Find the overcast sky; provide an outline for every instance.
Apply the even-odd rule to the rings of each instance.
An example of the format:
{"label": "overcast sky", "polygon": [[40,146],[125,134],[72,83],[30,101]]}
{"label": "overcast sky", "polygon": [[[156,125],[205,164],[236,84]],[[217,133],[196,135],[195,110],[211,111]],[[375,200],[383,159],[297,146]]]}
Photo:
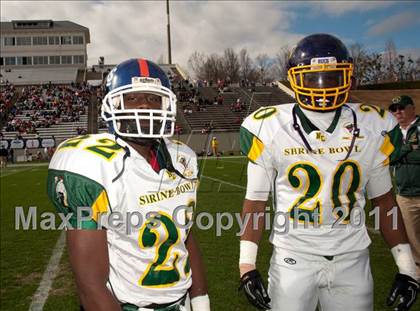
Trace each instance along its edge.
{"label": "overcast sky", "polygon": [[[188,58],[195,51],[207,53],[222,53],[224,49],[231,47],[238,51],[245,46],[253,57],[263,52],[273,57],[285,45],[293,46],[299,39],[308,34],[316,32],[327,32],[339,36],[347,45],[357,42],[361,43],[370,51],[383,51],[386,41],[393,39],[399,53],[410,54],[414,57],[420,57],[420,2],[363,1],[279,2],[226,1],[176,1],[170,2],[172,46],[172,60],[187,69]],[[1,0],[1,21],[8,21],[16,19],[39,19],[68,20],[84,26],[90,29],[91,42],[88,46],[88,65],[96,64],[99,56],[104,56],[107,64],[115,64],[131,57],[142,57],[157,61],[162,55],[167,61],[167,47],[166,26],[167,22],[165,1],[35,1],[13,1]]]}

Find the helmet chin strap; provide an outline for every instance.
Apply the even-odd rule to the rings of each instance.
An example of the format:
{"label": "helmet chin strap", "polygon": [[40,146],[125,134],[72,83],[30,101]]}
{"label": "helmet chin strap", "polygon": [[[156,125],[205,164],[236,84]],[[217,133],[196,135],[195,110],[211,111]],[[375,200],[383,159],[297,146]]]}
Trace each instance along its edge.
{"label": "helmet chin strap", "polygon": [[[172,159],[168,150],[165,142],[163,138],[153,139],[137,138],[127,137],[123,137],[117,134],[113,134],[115,135],[115,140],[120,139],[138,144],[143,145],[155,146],[157,150],[161,151],[163,155],[165,162],[165,166],[168,171],[174,173],[183,179],[191,181],[195,181],[199,178],[189,178],[185,176],[175,168],[172,162]],[[125,163],[126,159],[130,156],[130,149],[126,146],[124,147],[125,153],[123,159],[123,163],[121,171],[112,180],[113,184],[117,180],[123,175],[125,168]]]}
{"label": "helmet chin strap", "polygon": [[[353,150],[357,136],[358,138],[360,134],[360,130],[358,127],[357,120],[357,116],[355,112],[352,108],[345,104],[344,106],[349,109],[352,113],[353,121],[353,125],[352,138],[347,154],[344,159],[338,161],[343,161],[347,160],[350,156]],[[300,126],[297,121],[297,115],[296,110],[298,106],[296,105],[295,105],[292,110],[293,122],[293,128],[297,131],[303,142],[308,151],[312,153],[314,152],[313,148],[310,145],[308,141],[302,131]]]}
{"label": "helmet chin strap", "polygon": [[172,162],[172,159],[166,145],[165,141],[161,138],[158,143],[158,150],[160,150],[164,156],[166,169],[171,172],[175,173],[177,175],[181,178],[186,180],[195,181],[199,179],[197,178],[189,178],[185,176],[175,168]]}

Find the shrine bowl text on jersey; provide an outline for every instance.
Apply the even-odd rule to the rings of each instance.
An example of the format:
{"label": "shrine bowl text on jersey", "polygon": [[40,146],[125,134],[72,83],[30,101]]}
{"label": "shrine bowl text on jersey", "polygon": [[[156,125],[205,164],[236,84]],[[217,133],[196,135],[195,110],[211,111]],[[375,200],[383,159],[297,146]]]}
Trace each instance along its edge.
{"label": "shrine bowl text on jersey", "polygon": [[[179,142],[164,139],[173,165],[186,179],[166,170],[164,155],[158,152],[157,159],[161,168],[158,172],[127,143],[111,134],[97,134],[81,136],[67,140],[59,146],[50,163],[48,181],[48,193],[58,211],[66,214],[73,211],[72,224],[76,222],[75,215],[79,207],[91,207],[92,219],[81,224],[83,229],[96,228],[99,213],[103,213],[105,217],[118,213],[122,217],[120,226],[112,226],[107,221],[101,222],[107,229],[107,236],[110,267],[108,287],[120,302],[133,304],[142,307],[153,303],[162,304],[178,300],[187,292],[191,285],[191,274],[185,242],[189,229],[180,225],[188,223],[192,217],[192,213],[180,208],[175,220],[174,212],[177,207],[187,206],[194,207],[196,199],[196,179],[198,171],[196,155],[189,147]],[[126,218],[134,214],[140,215],[143,221],[127,230],[126,225]],[[95,254],[91,254],[94,261]]]}
{"label": "shrine bowl text on jersey", "polygon": [[[390,136],[395,131],[397,123],[391,114],[375,106],[355,104],[349,104],[337,109],[332,122],[327,131],[313,128],[301,108],[296,104],[285,104],[276,106],[262,107],[245,119],[240,130],[241,150],[252,162],[274,173],[272,190],[275,212],[290,213],[290,225],[288,233],[282,232],[274,223],[270,239],[273,244],[282,248],[326,256],[331,256],[364,249],[371,243],[360,214],[353,215],[355,224],[349,224],[352,210],[357,209],[362,212],[366,203],[365,195],[375,182],[373,174],[376,168],[388,167],[390,154],[396,149]],[[314,152],[309,152],[293,125],[292,109],[297,109],[297,118],[303,133]],[[356,113],[357,123],[360,133],[355,139],[354,146],[349,158],[345,160],[353,137],[354,117],[351,108]],[[340,222],[344,226],[334,226]],[[314,223],[318,223],[319,227],[314,227]]]}

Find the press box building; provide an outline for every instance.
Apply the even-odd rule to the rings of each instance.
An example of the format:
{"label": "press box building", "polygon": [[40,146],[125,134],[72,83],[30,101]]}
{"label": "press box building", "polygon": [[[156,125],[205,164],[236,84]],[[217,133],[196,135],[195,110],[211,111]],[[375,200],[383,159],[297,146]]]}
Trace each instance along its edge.
{"label": "press box building", "polygon": [[16,84],[36,84],[52,82],[53,83],[68,83],[75,82],[79,72],[79,75],[85,71],[87,67],[87,46],[90,42],[90,36],[89,29],[73,22],[67,21],[39,20],[14,20],[10,22],[1,22],[0,28],[1,42],[0,65],[1,79],[4,83],[7,80]]}

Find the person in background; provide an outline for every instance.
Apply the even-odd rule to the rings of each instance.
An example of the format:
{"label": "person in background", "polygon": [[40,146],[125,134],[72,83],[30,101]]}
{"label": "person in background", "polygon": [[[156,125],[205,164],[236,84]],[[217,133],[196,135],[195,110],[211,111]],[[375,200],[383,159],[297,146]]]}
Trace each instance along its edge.
{"label": "person in background", "polygon": [[219,143],[216,137],[213,137],[211,143],[213,157],[214,156],[218,158],[218,147]]}
{"label": "person in background", "polygon": [[420,149],[419,145],[420,133],[420,117],[416,115],[415,108],[412,98],[406,95],[402,95],[393,98],[389,110],[396,118],[399,124],[402,134],[402,145],[399,157],[391,163],[393,168],[396,184],[396,198],[402,214],[408,237],[412,250],[417,269],[417,275],[420,276]]}
{"label": "person in background", "polygon": [[7,164],[8,151],[7,150],[4,146],[1,146],[0,153],[0,168],[6,168]]}

